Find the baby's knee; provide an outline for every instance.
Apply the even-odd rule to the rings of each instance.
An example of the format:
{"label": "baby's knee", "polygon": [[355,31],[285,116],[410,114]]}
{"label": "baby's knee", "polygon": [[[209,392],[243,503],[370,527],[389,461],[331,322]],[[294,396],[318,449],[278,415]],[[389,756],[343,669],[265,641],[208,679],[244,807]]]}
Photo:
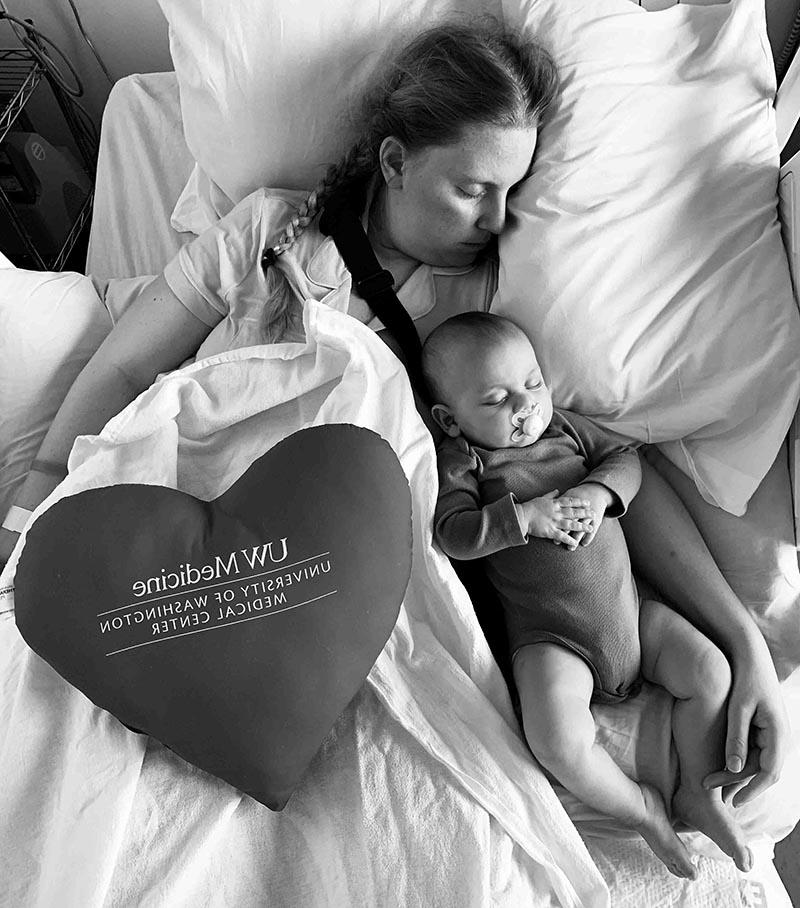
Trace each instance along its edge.
{"label": "baby's knee", "polygon": [[596,736],[596,727],[587,703],[586,708],[570,710],[568,718],[543,722],[539,715],[534,716],[523,708],[523,726],[528,744],[536,759],[552,774],[561,779],[565,772],[582,764],[594,745]]}
{"label": "baby's knee", "polygon": [[730,665],[724,653],[710,640],[706,640],[699,646],[690,663],[687,680],[693,695],[720,702],[726,699],[731,688],[732,676]]}

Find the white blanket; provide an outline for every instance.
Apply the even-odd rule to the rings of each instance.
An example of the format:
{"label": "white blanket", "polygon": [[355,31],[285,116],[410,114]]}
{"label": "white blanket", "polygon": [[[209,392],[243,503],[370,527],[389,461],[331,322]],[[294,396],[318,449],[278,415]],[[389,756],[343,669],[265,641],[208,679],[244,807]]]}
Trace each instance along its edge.
{"label": "white blanket", "polygon": [[[446,558],[430,546],[430,528],[437,487],[434,451],[399,363],[369,329],[325,306],[306,304],[307,343],[245,348],[206,359],[162,378],[94,437],[78,438],[70,458],[70,475],[36,513],[82,489],[124,482],[161,484],[210,500],[229,488],[253,460],[288,434],[307,425],[344,421],[376,430],[393,446],[409,479],[414,501],[414,554],[412,575],[397,625],[362,689],[327,737],[300,788],[279,815],[187,764],[156,743],[132,733],[69,686],[24,645],[8,612],[0,620],[0,879],[9,904],[31,906],[173,905],[386,905],[607,905],[608,890],[576,831],[519,736],[504,683],[492,659],[468,599]],[[11,580],[25,536],[0,579]]]}

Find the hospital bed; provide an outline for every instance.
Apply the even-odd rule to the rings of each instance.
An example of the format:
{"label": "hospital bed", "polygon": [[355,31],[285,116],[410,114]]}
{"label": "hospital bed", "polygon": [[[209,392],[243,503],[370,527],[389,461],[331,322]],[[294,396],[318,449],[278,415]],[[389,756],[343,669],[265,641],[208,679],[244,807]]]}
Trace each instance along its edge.
{"label": "hospital bed", "polygon": [[[334,726],[285,810],[277,814],[183,761],[158,742],[134,734],[78,693],[24,646],[9,610],[0,616],[1,725],[0,866],[4,905],[473,906],[504,905],[789,906],[788,898],[772,863],[772,847],[800,818],[800,754],[795,745],[780,784],[741,815],[757,860],[753,872],[743,876],[696,833],[686,836],[698,859],[699,879],[689,885],[670,876],[637,839],[548,784],[525,749],[503,679],[457,576],[424,534],[435,492],[430,451],[421,453],[415,426],[390,427],[382,409],[409,404],[405,389],[383,387],[384,406],[353,408],[353,422],[368,420],[392,442],[415,483],[417,562],[398,626],[362,689]],[[165,0],[177,72],[130,76],[114,86],[104,116],[86,279],[51,276],[50,285],[2,272],[27,303],[29,324],[71,316],[72,334],[64,327],[60,354],[47,361],[47,380],[30,373],[25,380],[53,400],[146,281],[186,242],[245,192],[254,126],[231,119],[225,168],[214,169],[213,140],[202,156],[201,125],[188,119],[185,107],[200,91],[186,60],[198,19]],[[653,690],[613,715],[600,714],[600,734],[619,760],[668,790],[676,770],[669,739],[669,699]],[[607,0],[602,11],[625,18],[626,41],[662,42],[668,25],[683,37],[703,27],[706,13],[730,29],[746,29],[759,22],[758,4],[741,0],[728,18],[716,8],[644,13],[640,16],[663,17],[655,33]],[[794,173],[792,161],[784,165],[781,198],[790,264],[794,267]],[[110,450],[160,405],[156,394],[96,447]],[[563,27],[552,3],[526,3],[556,45]],[[796,740],[800,740],[800,687],[796,673],[785,688]],[[510,264],[498,305],[513,306],[515,275]],[[587,40],[593,38],[594,13],[576,3],[576,15],[587,17]],[[92,460],[85,452],[70,463],[75,475]],[[549,165],[546,131],[538,157],[542,167]],[[784,252],[775,280],[789,282]],[[521,4],[503,4],[506,19]],[[775,210],[766,232],[775,240]],[[781,124],[793,102],[782,100]],[[200,363],[192,380],[207,380]],[[113,481],[113,469],[93,481]],[[242,17],[258,4],[241,3]],[[347,413],[348,401],[339,401],[337,413]],[[210,31],[220,24],[208,10]],[[752,116],[771,117],[764,107]]]}

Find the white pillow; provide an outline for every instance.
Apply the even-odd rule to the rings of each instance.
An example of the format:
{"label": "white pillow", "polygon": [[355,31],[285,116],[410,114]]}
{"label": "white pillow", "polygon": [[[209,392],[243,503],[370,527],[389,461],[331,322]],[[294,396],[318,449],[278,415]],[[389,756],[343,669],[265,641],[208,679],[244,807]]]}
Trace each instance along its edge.
{"label": "white pillow", "polygon": [[558,404],[578,411],[636,440],[660,443],[665,455],[693,477],[704,498],[738,515],[774,459],[794,413],[800,392],[800,327],[777,218],[778,152],[773,111],[774,71],[766,35],[763,1],[741,0],[714,6],[681,6],[649,14],[625,0],[590,0],[565,4],[562,0],[503,0],[506,20],[526,27],[552,50],[564,83],[558,104],[541,133],[534,172],[511,204],[512,223],[500,243],[501,279],[494,310],[515,320],[531,335]]}
{"label": "white pillow", "polygon": [[0,337],[2,344],[0,359],[0,519],[5,516],[53,418],[76,377],[111,328],[111,319],[90,278],[73,272],[54,273],[3,268],[0,272]]}
{"label": "white pillow", "polygon": [[[428,0],[306,0],[289,4],[256,0],[198,3],[181,0],[158,0],[169,25],[170,49],[179,84],[185,137],[190,151],[209,179],[235,203],[261,186],[310,190],[332,162],[336,162],[353,137],[349,113],[381,51],[400,35],[412,34],[450,12],[490,12],[501,16],[501,0],[437,0],[434,15]],[[193,223],[193,215],[182,210],[181,223]]]}
{"label": "white pillow", "polygon": [[170,226],[178,232],[188,232],[199,236],[206,229],[214,225],[232,210],[235,205],[228,195],[227,196],[196,162],[191,174],[175,205],[170,218]]}

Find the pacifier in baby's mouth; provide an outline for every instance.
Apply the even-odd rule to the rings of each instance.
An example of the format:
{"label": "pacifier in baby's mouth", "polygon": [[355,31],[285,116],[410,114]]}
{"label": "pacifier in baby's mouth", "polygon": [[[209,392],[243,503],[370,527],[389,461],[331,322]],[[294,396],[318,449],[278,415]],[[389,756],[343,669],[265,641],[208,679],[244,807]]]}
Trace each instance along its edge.
{"label": "pacifier in baby's mouth", "polygon": [[512,444],[532,439],[536,440],[544,430],[545,426],[541,407],[538,403],[531,407],[518,411],[512,415],[511,422],[514,427],[511,437]]}

